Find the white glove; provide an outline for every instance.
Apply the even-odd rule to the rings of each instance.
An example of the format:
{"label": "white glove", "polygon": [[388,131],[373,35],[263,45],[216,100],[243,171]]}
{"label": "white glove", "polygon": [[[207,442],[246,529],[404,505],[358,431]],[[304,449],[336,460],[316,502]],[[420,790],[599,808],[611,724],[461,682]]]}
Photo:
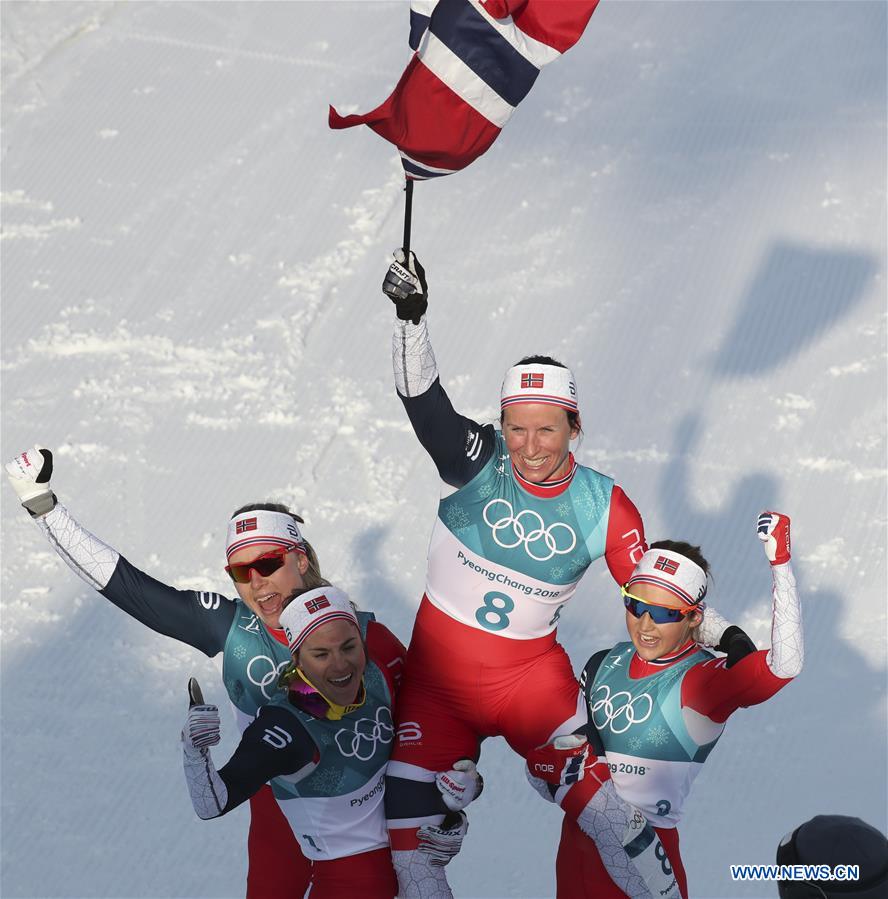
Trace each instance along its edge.
{"label": "white glove", "polygon": [[43,515],[52,510],[56,501],[49,484],[53,468],[52,452],[36,445],[30,449],[18,455],[10,462],[5,465],[8,479],[18,495],[24,507],[34,516]]}
{"label": "white glove", "polygon": [[[460,851],[463,839],[468,829],[468,820],[464,812],[460,811],[457,816],[457,822],[450,822],[446,819],[440,826],[426,825],[419,828],[417,832],[419,840],[418,850],[429,856],[429,864],[438,867],[446,866]],[[449,822],[452,826],[446,827]]]}
{"label": "white glove", "polygon": [[194,678],[190,678],[188,684],[189,710],[186,722],[181,734],[183,753],[183,765],[190,796],[197,815],[204,820],[216,817],[224,813],[228,800],[227,787],[216,770],[209,747],[220,742],[220,718],[217,706],[204,703],[199,684]]}
{"label": "white glove", "polygon": [[759,515],[757,526],[757,536],[763,541],[765,553],[772,566],[784,564],[790,561],[791,555],[790,524],[790,518],[782,513],[765,511]]}
{"label": "white glove", "polygon": [[182,740],[186,749],[202,750],[219,743],[221,738],[220,732],[221,726],[218,706],[209,704],[191,705],[182,734]]}
{"label": "white glove", "polygon": [[483,788],[483,780],[473,761],[469,759],[461,759],[454,763],[453,768],[448,771],[436,774],[436,784],[442,796],[444,803],[451,812],[459,812],[479,796]]}

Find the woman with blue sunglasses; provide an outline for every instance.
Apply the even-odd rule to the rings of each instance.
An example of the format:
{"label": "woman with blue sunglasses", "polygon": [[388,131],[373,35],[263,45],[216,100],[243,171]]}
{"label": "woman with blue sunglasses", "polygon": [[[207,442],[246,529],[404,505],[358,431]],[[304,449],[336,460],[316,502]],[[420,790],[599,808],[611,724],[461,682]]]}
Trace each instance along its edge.
{"label": "woman with blue sunglasses", "polygon": [[[559,899],[617,899],[624,896],[608,875],[596,848],[593,818],[605,785],[653,825],[662,847],[663,872],[672,877],[683,898],[689,894],[676,831],[692,783],[723,732],[728,717],[738,709],[765,702],[800,673],[804,659],[800,607],[790,562],[790,519],[781,513],[763,512],[758,521],[758,532],[772,569],[772,648],[751,653],[732,665],[696,644],[691,633],[705,615],[709,567],[699,548],[683,542],[664,541],[651,544],[621,589],[630,641],[596,653],[586,665],[580,680],[588,712],[588,724],[573,738],[562,737],[537,751],[528,765],[531,783],[543,797],[558,802],[566,812],[556,867]],[[572,784],[563,774],[570,770],[575,771]]]}

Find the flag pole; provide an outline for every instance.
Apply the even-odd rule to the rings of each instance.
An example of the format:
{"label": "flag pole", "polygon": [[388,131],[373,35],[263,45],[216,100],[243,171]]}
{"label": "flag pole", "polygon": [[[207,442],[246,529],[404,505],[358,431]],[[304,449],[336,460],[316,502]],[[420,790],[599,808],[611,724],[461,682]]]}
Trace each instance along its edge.
{"label": "flag pole", "polygon": [[405,188],[405,207],[404,222],[403,249],[406,257],[409,261],[412,215],[413,179],[407,178]]}

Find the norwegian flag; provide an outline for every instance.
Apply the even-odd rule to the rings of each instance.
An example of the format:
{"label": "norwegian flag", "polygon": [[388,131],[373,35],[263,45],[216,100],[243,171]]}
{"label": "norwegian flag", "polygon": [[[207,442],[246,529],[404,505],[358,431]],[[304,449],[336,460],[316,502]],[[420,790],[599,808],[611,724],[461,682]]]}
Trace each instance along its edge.
{"label": "norwegian flag", "polygon": [[305,607],[310,614],[313,614],[322,609],[330,606],[331,604],[327,597],[323,595],[304,602]]}
{"label": "norwegian flag", "polygon": [[521,389],[538,388],[543,388],[544,384],[544,373],[526,373],[521,375]]}
{"label": "norwegian flag", "polygon": [[469,165],[490,147],[517,106],[529,92],[543,66],[558,58],[579,40],[599,0],[440,0],[436,3],[416,0],[411,5],[410,46],[416,50],[393,93],[378,107],[367,114],[342,116],[330,106],[329,127],[339,129],[364,124],[398,147],[407,180],[421,180],[450,174]]}
{"label": "norwegian flag", "polygon": [[679,567],[679,563],[663,556],[660,556],[654,564],[654,567],[669,574],[675,574]]}
{"label": "norwegian flag", "polygon": [[235,528],[236,534],[241,534],[249,531],[253,531],[257,529],[257,517],[243,519],[237,522]]}

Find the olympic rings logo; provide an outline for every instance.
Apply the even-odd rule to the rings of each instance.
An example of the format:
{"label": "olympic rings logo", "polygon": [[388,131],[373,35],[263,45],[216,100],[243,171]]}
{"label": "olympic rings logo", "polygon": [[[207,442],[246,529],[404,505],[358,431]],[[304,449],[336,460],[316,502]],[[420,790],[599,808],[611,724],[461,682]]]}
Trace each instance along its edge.
{"label": "olympic rings logo", "polygon": [[[272,687],[274,693],[276,688],[279,677],[284,668],[289,664],[289,660],[285,660],[276,665],[273,659],[265,655],[258,655],[253,657],[247,665],[246,672],[248,678],[250,682],[259,688],[266,700],[271,700],[272,696],[267,691],[266,687]],[[258,662],[262,662],[269,666],[271,669],[264,673],[258,681],[254,676],[253,671],[253,665]]]}
{"label": "olympic rings logo", "polygon": [[[589,702],[589,706],[595,726],[600,729],[608,726],[614,734],[624,733],[634,724],[642,723],[649,718],[653,710],[653,701],[650,695],[646,693],[634,697],[627,691],[621,691],[611,695],[608,685],[602,684],[594,692]],[[595,696],[603,691],[603,697],[595,700]]]}
{"label": "olympic rings logo", "polygon": [[353,757],[363,761],[368,761],[375,754],[378,743],[387,744],[393,740],[394,728],[390,710],[384,706],[380,706],[376,712],[375,718],[361,718],[355,722],[354,731],[344,728],[339,730],[335,736],[335,741],[340,752],[344,757]]}
{"label": "olympic rings logo", "polygon": [[[556,555],[563,555],[571,552],[577,545],[577,536],[570,526],[562,522],[555,522],[547,528],[541,516],[533,510],[524,509],[516,515],[510,502],[501,498],[495,498],[484,507],[483,516],[485,523],[491,528],[494,541],[503,549],[511,549],[523,544],[527,554],[536,561],[544,562]],[[488,516],[489,511],[497,504],[503,504],[508,511],[493,522]],[[559,547],[555,534],[559,528],[566,531],[570,542],[566,547]],[[513,542],[504,542],[500,534],[510,527],[511,531],[502,535],[509,540],[509,532],[514,538]],[[532,549],[533,545],[537,549],[538,555]],[[543,547],[549,551],[543,555]]]}

